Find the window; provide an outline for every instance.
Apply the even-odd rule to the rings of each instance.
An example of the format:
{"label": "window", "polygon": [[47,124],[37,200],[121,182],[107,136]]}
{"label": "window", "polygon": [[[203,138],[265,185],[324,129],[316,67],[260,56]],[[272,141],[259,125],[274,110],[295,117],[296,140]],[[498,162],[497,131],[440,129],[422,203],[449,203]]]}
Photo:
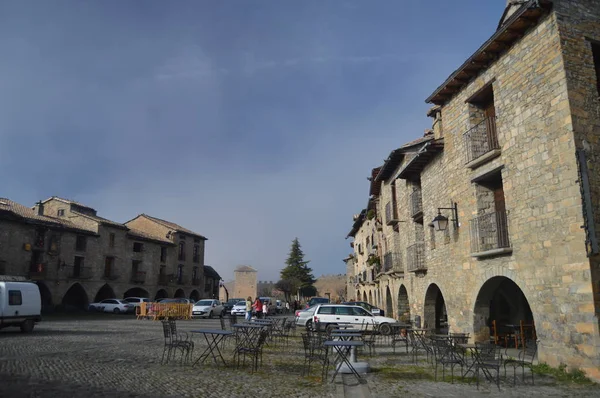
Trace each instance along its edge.
{"label": "window", "polygon": [[74,259],[74,266],[77,270],[78,269],[84,266],[84,257],[79,256],[75,256]]}
{"label": "window", "polygon": [[336,307],[336,315],[347,315],[349,316],[353,315],[353,312],[351,307]]}
{"label": "window", "polygon": [[466,161],[469,163],[488,153],[500,148],[498,141],[496,129],[496,112],[494,100],[494,93],[492,83],[490,83],[480,90],[467,101],[469,105],[469,115],[471,128],[464,134],[464,138],[466,146]]}
{"label": "window", "polygon": [[185,261],[185,242],[181,241],[179,244],[179,248],[178,259],[181,261]]}
{"label": "window", "polygon": [[167,261],[167,248],[165,247],[161,247],[161,252],[160,261],[163,262],[163,263]]}
{"label": "window", "polygon": [[114,248],[115,244],[115,235],[114,233],[110,233],[109,236],[109,247]]}
{"label": "window", "polygon": [[597,91],[599,96],[600,94],[600,43],[598,43],[592,42],[591,44],[593,56],[594,65],[596,77]]}
{"label": "window", "polygon": [[335,307],[321,307],[318,312],[318,314],[332,315],[335,314]]}
{"label": "window", "polygon": [[373,315],[364,309],[359,307],[355,307],[351,309],[353,309],[354,315],[359,316],[371,316]]}
{"label": "window", "polygon": [[21,291],[17,290],[10,290],[8,291],[9,301],[9,305],[22,305],[22,298]]}
{"label": "window", "polygon": [[134,242],[133,247],[133,252],[141,252],[145,249],[143,249],[143,244],[139,242]]}
{"label": "window", "polygon": [[75,250],[78,251],[85,251],[86,249],[87,238],[84,236],[79,235],[79,236],[76,237],[76,245]]}
{"label": "window", "polygon": [[64,217],[65,215],[65,210],[63,209],[58,209],[57,212],[57,216],[60,217]]}
{"label": "window", "polygon": [[199,252],[200,246],[196,244],[193,249],[193,262],[198,263],[199,263]]}

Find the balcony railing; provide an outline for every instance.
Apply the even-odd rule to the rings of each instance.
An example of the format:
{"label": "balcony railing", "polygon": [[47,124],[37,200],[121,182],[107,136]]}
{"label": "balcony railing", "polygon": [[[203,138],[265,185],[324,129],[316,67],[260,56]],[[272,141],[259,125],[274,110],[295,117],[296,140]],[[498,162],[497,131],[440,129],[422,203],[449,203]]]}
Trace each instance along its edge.
{"label": "balcony railing", "polygon": [[466,164],[482,156],[491,151],[499,148],[496,129],[496,117],[491,117],[485,119],[463,134],[464,137],[466,150]]}
{"label": "balcony railing", "polygon": [[139,271],[135,272],[132,272],[131,279],[131,283],[144,283],[146,279],[146,272],[144,271]]}
{"label": "balcony railing", "polygon": [[407,248],[407,264],[409,272],[423,271],[427,269],[425,262],[425,246],[424,242],[417,242]]}
{"label": "balcony railing", "polygon": [[420,188],[413,191],[410,196],[411,204],[411,215],[413,218],[417,218],[423,215],[422,196],[422,192]]}
{"label": "balcony railing", "polygon": [[404,272],[404,267],[403,267],[401,254],[397,252],[389,252],[384,255],[383,259],[382,272],[388,272],[392,271],[395,272]]}
{"label": "balcony railing", "polygon": [[386,205],[385,209],[386,219],[386,224],[389,225],[393,225],[399,222],[398,221],[397,211],[395,207],[393,202],[388,202]]}
{"label": "balcony railing", "polygon": [[70,266],[68,270],[68,272],[69,278],[74,279],[90,279],[92,276],[92,271],[91,267],[86,267]]}
{"label": "balcony railing", "polygon": [[40,263],[42,264],[29,265],[29,270],[28,275],[31,280],[41,280],[46,279],[47,273],[47,264],[45,263]]}
{"label": "balcony railing", "polygon": [[507,213],[504,211],[498,211],[479,216],[470,221],[471,243],[471,253],[482,253],[497,249],[510,248]]}

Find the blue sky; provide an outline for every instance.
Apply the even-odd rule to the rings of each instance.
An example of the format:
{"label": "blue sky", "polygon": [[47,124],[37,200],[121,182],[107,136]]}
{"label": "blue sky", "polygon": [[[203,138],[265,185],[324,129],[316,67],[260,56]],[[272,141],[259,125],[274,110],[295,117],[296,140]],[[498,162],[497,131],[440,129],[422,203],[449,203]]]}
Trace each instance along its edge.
{"label": "blue sky", "polygon": [[75,199],[96,208],[101,216],[123,223],[141,212],[168,219],[207,236],[206,263],[215,267],[227,281],[236,265],[249,264],[258,269],[260,280],[277,280],[293,239],[298,237],[315,275],[345,273],[343,259],[351,250],[345,237],[352,225],[352,216],[367,204],[369,170],[381,164],[392,149],[420,136],[430,124],[424,99],[493,33],[506,3],[502,0],[279,1],[273,0],[176,1],[55,1],[40,2],[0,1],[0,173],[1,195],[28,205],[53,195]]}

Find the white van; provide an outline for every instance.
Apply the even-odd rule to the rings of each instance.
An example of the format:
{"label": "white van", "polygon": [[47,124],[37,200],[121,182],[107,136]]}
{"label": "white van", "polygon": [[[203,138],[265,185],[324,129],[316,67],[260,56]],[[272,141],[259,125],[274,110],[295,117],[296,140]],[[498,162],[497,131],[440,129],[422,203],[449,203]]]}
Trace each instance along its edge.
{"label": "white van", "polygon": [[32,331],[36,322],[41,321],[41,299],[39,289],[35,283],[29,282],[18,282],[0,281],[0,328],[11,327],[20,327],[22,332],[28,333]]}

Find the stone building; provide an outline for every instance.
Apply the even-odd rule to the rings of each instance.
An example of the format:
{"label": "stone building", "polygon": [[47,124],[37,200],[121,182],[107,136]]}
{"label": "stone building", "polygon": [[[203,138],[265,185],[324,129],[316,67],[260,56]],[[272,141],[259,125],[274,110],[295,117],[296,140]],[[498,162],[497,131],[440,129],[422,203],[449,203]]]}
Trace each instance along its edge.
{"label": "stone building", "polygon": [[[216,278],[218,291],[218,274],[213,270],[209,291],[203,282],[204,268],[204,237],[169,222],[142,215],[124,225],[98,216],[96,210],[80,203],[56,197],[52,197],[44,201],[38,202],[33,209],[6,199],[0,199],[0,274],[25,276],[37,282],[40,288],[44,308],[49,310],[57,306],[86,309],[89,302],[101,300],[106,298],[138,296],[155,298],[170,297],[188,297],[194,299],[212,296]],[[190,241],[188,247],[179,244],[186,239]],[[161,228],[172,232],[163,234]],[[183,249],[184,261],[179,259]],[[187,255],[191,260],[185,261]]]}
{"label": "stone building", "polygon": [[232,298],[243,298],[252,297],[252,299],[256,298],[258,293],[257,286],[257,270],[249,266],[243,265],[239,265],[234,271],[234,280],[235,278],[233,293],[230,292],[229,297]]}
{"label": "stone building", "polygon": [[[423,137],[392,152],[371,183],[370,206],[374,206],[375,241],[379,243],[369,261],[356,261],[357,276],[374,268],[375,280],[353,280],[357,296],[381,307],[397,318],[404,316],[425,326],[444,331],[469,332],[475,341],[487,340],[493,320],[500,324],[534,323],[539,343],[539,359],[554,366],[562,363],[585,370],[589,376],[600,380],[600,342],[598,317],[600,313],[600,253],[599,244],[600,164],[598,160],[600,140],[600,2],[592,0],[510,1],[495,33],[428,98],[433,126]],[[374,232],[366,217],[361,224],[352,228],[355,258]]]}

